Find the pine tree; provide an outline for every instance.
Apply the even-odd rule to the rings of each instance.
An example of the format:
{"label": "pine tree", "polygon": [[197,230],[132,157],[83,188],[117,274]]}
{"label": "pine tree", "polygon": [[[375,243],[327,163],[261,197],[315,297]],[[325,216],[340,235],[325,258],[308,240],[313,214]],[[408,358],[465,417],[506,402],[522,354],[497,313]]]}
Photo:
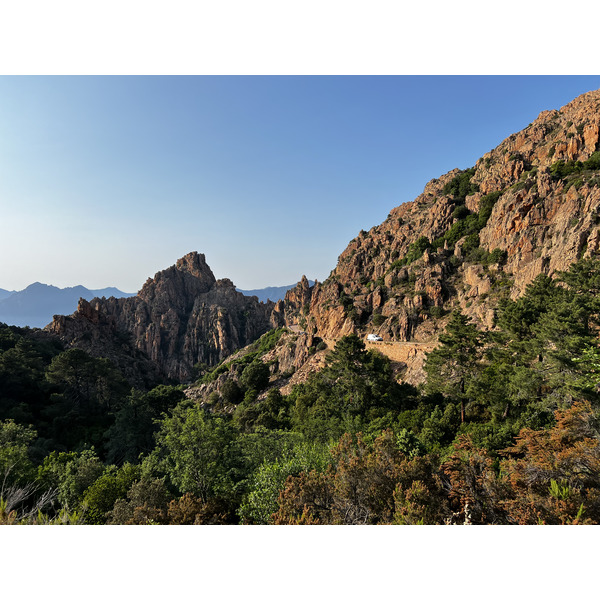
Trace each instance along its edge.
{"label": "pine tree", "polygon": [[427,390],[431,393],[440,393],[460,401],[461,408],[461,422],[465,422],[465,413],[469,398],[470,387],[474,382],[478,372],[482,353],[483,335],[474,324],[470,323],[470,318],[459,311],[454,311],[444,333],[439,336],[441,346],[428,354],[424,369],[427,374]]}

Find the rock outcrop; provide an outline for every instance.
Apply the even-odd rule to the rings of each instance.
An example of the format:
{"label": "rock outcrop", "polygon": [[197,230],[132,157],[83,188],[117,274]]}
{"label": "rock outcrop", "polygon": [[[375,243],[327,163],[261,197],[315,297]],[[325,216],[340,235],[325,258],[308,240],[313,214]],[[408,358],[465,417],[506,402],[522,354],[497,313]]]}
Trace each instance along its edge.
{"label": "rock outcrop", "polygon": [[227,356],[255,340],[271,327],[270,316],[275,304],[259,302],[256,297],[247,297],[237,291],[229,279],[216,280],[202,253],[192,252],[177,261],[176,265],[158,273],[146,282],[136,297],[128,298],[96,298],[89,302],[81,300],[78,309],[72,316],[56,316],[47,328],[69,345],[83,348],[95,355],[105,356],[110,353],[107,343],[119,339],[128,340],[132,347],[150,360],[162,375],[177,381],[185,381],[191,378],[197,363],[213,366]]}
{"label": "rock outcrop", "polygon": [[136,351],[144,353],[165,374],[180,381],[190,378],[195,363],[213,365],[273,327],[288,326],[296,337],[279,345],[267,359],[280,365],[281,370],[294,368],[294,376],[278,383],[288,387],[322,364],[324,350],[314,351],[310,340],[321,339],[330,348],[342,335],[376,333],[391,344],[387,350],[400,377],[415,384],[423,380],[422,365],[427,351],[434,347],[451,311],[459,308],[484,329],[493,328],[495,307],[501,298],[519,296],[537,275],[565,270],[577,259],[600,254],[600,90],[582,95],[561,109],[542,112],[526,129],[507,138],[466,171],[454,170],[428,183],[417,199],[394,208],[382,224],[360,234],[348,244],[327,280],[311,286],[305,277],[287,293],[284,301],[264,304],[238,293],[229,280],[216,281],[202,255],[191,253],[147,282],[135,299],[98,299],[82,304],[72,317],[56,317],[49,327],[70,343],[89,347],[98,353],[104,337],[129,336]]}
{"label": "rock outcrop", "polygon": [[[470,316],[483,328],[493,327],[494,306],[501,296],[517,297],[537,275],[566,269],[579,258],[594,255],[600,250],[600,90],[582,95],[561,109],[543,112],[528,127],[504,140],[498,147],[485,154],[472,169],[465,172],[456,169],[428,183],[420,197],[394,208],[383,223],[359,234],[345,249],[328,279],[309,288],[305,280],[288,293],[277,314],[281,323],[300,326],[317,336],[334,339],[349,333],[378,333],[387,341],[431,342],[445,328],[445,315],[457,307]],[[476,232],[457,238],[462,226],[479,222]]]}

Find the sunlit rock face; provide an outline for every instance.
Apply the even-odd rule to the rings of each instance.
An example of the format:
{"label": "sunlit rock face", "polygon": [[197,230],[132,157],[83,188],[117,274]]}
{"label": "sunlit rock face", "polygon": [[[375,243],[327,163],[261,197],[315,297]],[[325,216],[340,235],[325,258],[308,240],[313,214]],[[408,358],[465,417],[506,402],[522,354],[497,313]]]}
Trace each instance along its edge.
{"label": "sunlit rock face", "polygon": [[[494,308],[501,296],[517,298],[540,272],[550,275],[567,268],[579,258],[595,255],[600,251],[600,171],[594,169],[564,177],[557,170],[560,161],[586,161],[600,149],[600,90],[580,96],[559,110],[544,111],[525,129],[510,136],[478,160],[472,171],[470,192],[459,202],[447,189],[461,172],[457,169],[429,182],[418,197],[393,209],[384,222],[368,231],[362,231],[347,246],[327,280],[309,287],[304,280],[287,294],[285,302],[277,306],[275,313],[280,323],[300,326],[315,335],[331,339],[353,332],[359,334],[376,333],[389,341],[431,342],[443,331],[450,312],[457,308],[470,316],[482,328],[493,327]],[[478,216],[482,206],[495,192],[496,198],[484,226],[477,231],[481,259],[474,261],[469,251],[470,240],[466,237],[448,243],[443,237],[461,218]],[[429,246],[411,261],[403,261],[423,237]],[[498,262],[484,260],[486,252],[503,258]]]}

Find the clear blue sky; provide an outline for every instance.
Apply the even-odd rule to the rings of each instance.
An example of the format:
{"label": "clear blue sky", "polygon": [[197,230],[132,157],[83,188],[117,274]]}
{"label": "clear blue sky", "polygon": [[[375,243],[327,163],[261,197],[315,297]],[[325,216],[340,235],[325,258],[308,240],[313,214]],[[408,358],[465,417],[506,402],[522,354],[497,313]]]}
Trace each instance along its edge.
{"label": "clear blue sky", "polygon": [[544,109],[559,108],[581,93],[600,88],[600,77],[387,76],[313,77],[18,77],[0,76],[0,211],[2,226],[0,241],[0,289],[21,289],[36,280],[62,287],[80,284],[93,289],[114,285],[125,291],[137,291],[146,279],[192,249],[204,253],[216,276],[228,278],[245,289],[294,283],[304,274],[322,281],[334,267],[340,253],[357,233],[383,221],[393,207],[416,198],[428,181],[456,167],[467,168],[506,137],[528,125]]}

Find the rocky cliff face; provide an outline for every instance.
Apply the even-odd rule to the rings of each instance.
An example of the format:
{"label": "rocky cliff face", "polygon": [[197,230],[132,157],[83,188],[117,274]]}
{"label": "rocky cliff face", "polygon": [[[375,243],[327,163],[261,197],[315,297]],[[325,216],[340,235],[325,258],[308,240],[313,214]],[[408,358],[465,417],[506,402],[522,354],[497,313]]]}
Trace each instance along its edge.
{"label": "rocky cliff face", "polygon": [[129,340],[133,348],[149,358],[162,375],[183,382],[191,377],[196,362],[213,366],[225,357],[255,340],[271,327],[270,316],[274,306],[272,302],[263,304],[254,297],[246,297],[237,291],[229,279],[216,280],[203,255],[193,252],[178,260],[176,265],[158,273],[146,282],[137,296],[130,298],[97,298],[89,302],[81,300],[78,309],[72,316],[56,316],[47,329],[57,334],[67,344],[85,349],[96,355],[110,355],[107,345],[117,339]]}
{"label": "rocky cliff face", "polygon": [[419,197],[392,210],[385,222],[367,232],[363,231],[348,245],[328,279],[309,288],[305,280],[287,294],[285,302],[276,307],[275,322],[298,325],[323,338],[336,338],[349,333],[378,332],[385,340],[429,342],[445,327],[444,315],[459,307],[484,328],[492,327],[495,302],[504,295],[518,296],[537,275],[567,269],[572,262],[597,253],[600,245],[600,90],[583,95],[559,110],[545,111],[521,132],[512,135],[465,172],[455,170],[429,182]]}
{"label": "rocky cliff face", "polygon": [[191,253],[146,283],[135,299],[98,299],[81,305],[72,317],[56,317],[49,327],[67,341],[100,352],[104,339],[129,336],[135,350],[144,354],[164,373],[179,380],[187,380],[197,362],[213,365],[273,327],[289,326],[296,337],[279,346],[268,359],[295,373],[290,382],[319,365],[324,351],[310,352],[309,339],[323,339],[330,348],[341,335],[377,333],[393,344],[385,348],[407,382],[421,382],[424,354],[433,347],[452,310],[459,308],[483,328],[493,328],[495,304],[503,297],[517,297],[538,274],[566,270],[575,260],[600,253],[600,90],[585,94],[559,110],[544,111],[526,129],[507,138],[466,171],[454,170],[428,183],[419,197],[392,210],[383,223],[367,232],[361,231],[340,256],[337,265],[325,282],[311,285],[305,277],[276,304],[262,304],[237,292],[229,280],[216,281],[201,254]]}

